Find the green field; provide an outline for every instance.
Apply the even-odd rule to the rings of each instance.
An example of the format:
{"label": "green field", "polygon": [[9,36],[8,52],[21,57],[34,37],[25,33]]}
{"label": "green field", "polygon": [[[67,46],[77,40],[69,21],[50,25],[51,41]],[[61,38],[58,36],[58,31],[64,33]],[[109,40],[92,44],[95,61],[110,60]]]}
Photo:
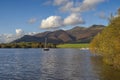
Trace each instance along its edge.
{"label": "green field", "polygon": [[87,43],[83,43],[85,44],[82,43],[80,44],[63,44],[57,45],[57,48],[88,48],[89,46],[89,44]]}

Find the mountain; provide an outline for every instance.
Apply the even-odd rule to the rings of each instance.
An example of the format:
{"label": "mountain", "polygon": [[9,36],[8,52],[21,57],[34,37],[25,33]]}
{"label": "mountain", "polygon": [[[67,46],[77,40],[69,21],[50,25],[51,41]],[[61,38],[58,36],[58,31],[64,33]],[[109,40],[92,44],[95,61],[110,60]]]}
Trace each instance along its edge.
{"label": "mountain", "polygon": [[75,37],[75,41],[80,42],[90,42],[93,37],[103,30],[105,26],[103,25],[93,25],[87,28],[85,27],[79,27],[79,26],[72,28],[74,29],[67,30],[67,33],[74,37]]}
{"label": "mountain", "polygon": [[93,25],[87,28],[85,27],[81,27],[77,26],[69,30],[60,30],[52,31],[48,31],[41,33],[35,34],[37,35],[29,36],[31,35],[26,35],[21,38],[14,41],[12,42],[44,42],[44,41],[46,37],[49,43],[51,43],[59,44],[60,43],[69,43],[84,42],[90,42],[95,35],[96,35],[103,30],[105,26],[103,25]]}

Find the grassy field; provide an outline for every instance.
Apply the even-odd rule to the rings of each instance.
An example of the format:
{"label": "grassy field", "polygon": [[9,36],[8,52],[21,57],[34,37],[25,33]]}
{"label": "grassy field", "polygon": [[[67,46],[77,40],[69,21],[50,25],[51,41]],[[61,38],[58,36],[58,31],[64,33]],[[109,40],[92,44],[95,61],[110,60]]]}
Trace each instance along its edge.
{"label": "grassy field", "polygon": [[89,44],[85,43],[84,44],[80,43],[82,44],[62,44],[56,46],[59,48],[89,48]]}

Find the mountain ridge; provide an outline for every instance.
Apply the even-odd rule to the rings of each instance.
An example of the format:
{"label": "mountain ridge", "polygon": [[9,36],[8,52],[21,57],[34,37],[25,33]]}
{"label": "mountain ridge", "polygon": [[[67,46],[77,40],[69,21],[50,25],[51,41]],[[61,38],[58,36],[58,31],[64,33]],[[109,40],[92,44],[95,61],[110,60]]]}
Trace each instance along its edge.
{"label": "mountain ridge", "polygon": [[83,27],[77,26],[71,29],[67,30],[63,30],[59,29],[61,30],[51,31],[47,31],[33,35],[34,36],[27,35],[23,36],[23,37],[13,41],[12,43],[23,42],[44,42],[45,38],[49,39],[48,40],[48,43],[52,43],[56,44],[63,43],[72,43],[83,42],[87,42],[87,43],[91,41],[93,37],[103,30],[105,26],[103,25],[93,25],[89,27]]}

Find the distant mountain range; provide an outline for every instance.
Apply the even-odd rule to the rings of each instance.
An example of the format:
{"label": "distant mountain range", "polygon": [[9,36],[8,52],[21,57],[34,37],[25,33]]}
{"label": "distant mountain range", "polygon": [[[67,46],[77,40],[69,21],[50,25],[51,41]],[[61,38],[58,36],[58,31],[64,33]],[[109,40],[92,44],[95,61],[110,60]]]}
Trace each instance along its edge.
{"label": "distant mountain range", "polygon": [[46,37],[48,39],[46,40],[50,43],[58,44],[61,43],[87,43],[91,41],[95,35],[96,35],[103,30],[105,26],[103,25],[93,25],[87,28],[85,27],[81,27],[77,26],[69,30],[60,30],[52,31],[48,31],[41,33],[36,34],[32,36],[28,35],[26,35],[19,39],[13,41],[13,43],[22,42],[44,42]]}

